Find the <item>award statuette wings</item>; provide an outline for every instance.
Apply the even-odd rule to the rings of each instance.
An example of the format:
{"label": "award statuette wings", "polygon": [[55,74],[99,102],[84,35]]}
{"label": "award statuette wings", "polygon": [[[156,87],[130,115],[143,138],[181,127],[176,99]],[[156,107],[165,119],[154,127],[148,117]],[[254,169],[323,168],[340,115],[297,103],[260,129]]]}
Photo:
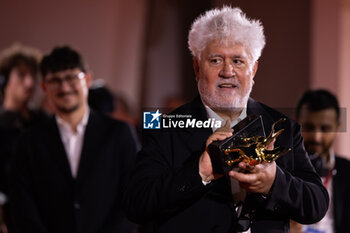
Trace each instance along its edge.
{"label": "award statuette wings", "polygon": [[274,126],[277,124],[286,120],[283,118],[275,122],[272,126],[271,133],[266,138],[261,115],[249,115],[233,127],[233,135],[230,137],[222,141],[213,141],[208,147],[208,149],[212,164],[214,173],[220,174],[224,174],[236,167],[237,167],[240,162],[246,162],[251,165],[255,165],[264,162],[271,162],[288,152],[291,148],[277,147],[272,150],[268,150],[267,147],[270,143],[284,131],[284,129],[275,132]]}

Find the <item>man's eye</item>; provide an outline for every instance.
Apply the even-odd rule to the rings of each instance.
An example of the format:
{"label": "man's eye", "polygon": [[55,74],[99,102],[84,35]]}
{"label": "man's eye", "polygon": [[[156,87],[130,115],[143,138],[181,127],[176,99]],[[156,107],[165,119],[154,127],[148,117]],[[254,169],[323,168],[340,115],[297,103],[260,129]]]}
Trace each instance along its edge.
{"label": "man's eye", "polygon": [[220,64],[221,63],[221,59],[217,58],[212,58],[211,60],[210,58],[210,63],[215,64]]}
{"label": "man's eye", "polygon": [[321,131],[325,133],[333,132],[332,131],[332,127],[327,125],[323,125],[325,126],[321,126]]}
{"label": "man's eye", "polygon": [[66,81],[70,82],[75,80],[77,78],[74,76],[66,76],[65,79]]}
{"label": "man's eye", "polygon": [[234,58],[233,63],[237,65],[241,65],[245,63],[244,62],[243,60],[235,59]]}
{"label": "man's eye", "polygon": [[305,132],[315,132],[316,128],[316,127],[311,124],[306,123],[302,125],[302,130]]}
{"label": "man's eye", "polygon": [[20,78],[24,78],[25,77],[27,73],[19,71],[18,74],[18,75]]}

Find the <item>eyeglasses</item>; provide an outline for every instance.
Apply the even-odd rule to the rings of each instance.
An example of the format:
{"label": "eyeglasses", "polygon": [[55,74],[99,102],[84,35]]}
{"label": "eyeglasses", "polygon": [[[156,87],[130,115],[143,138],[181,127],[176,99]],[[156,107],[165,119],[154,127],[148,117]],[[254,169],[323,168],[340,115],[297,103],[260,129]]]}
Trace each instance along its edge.
{"label": "eyeglasses", "polygon": [[47,85],[52,89],[58,89],[62,86],[63,82],[67,82],[70,86],[75,87],[79,84],[79,81],[85,78],[85,74],[84,72],[80,72],[77,74],[69,74],[62,78],[56,77],[54,76],[46,81]]}

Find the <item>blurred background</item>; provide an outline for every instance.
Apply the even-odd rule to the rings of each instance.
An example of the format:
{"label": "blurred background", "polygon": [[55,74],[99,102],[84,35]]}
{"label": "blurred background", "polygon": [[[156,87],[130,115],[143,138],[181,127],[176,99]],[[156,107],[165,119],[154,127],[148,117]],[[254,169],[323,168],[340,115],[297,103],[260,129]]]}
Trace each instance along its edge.
{"label": "blurred background", "polygon": [[[49,52],[54,46],[67,44],[80,51],[86,59],[95,79],[102,79],[115,96],[119,96],[130,113],[138,120],[141,116],[144,107],[155,108],[164,106],[167,101],[188,101],[197,95],[194,73],[192,69],[192,58],[187,47],[187,34],[193,20],[201,13],[208,9],[224,5],[239,6],[249,17],[260,19],[264,25],[267,43],[260,60],[252,95],[257,100],[279,109],[293,109],[301,95],[307,88],[325,88],[336,94],[343,109],[343,127],[337,138],[336,150],[341,154],[350,156],[347,146],[350,136],[347,124],[350,118],[346,116],[346,111],[350,106],[350,23],[350,0],[230,0],[102,0],[0,0],[0,51],[16,43],[38,48],[44,53]],[[38,94],[35,101],[40,102],[41,95],[38,87]]]}

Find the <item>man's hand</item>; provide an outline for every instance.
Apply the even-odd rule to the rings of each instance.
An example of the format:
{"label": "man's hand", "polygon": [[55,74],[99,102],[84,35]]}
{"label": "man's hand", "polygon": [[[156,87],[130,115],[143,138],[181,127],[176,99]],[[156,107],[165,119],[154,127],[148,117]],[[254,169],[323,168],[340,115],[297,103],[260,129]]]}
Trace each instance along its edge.
{"label": "man's hand", "polygon": [[303,225],[299,223],[292,220],[290,220],[290,233],[303,233]]}
{"label": "man's hand", "polygon": [[235,179],[240,182],[240,186],[245,189],[249,192],[256,193],[268,194],[274,182],[276,174],[276,164],[274,161],[270,163],[265,162],[261,164],[254,166],[250,166],[246,163],[242,162],[239,165],[240,168],[249,172],[247,173],[240,172],[234,171],[230,171],[229,176]]}
{"label": "man's hand", "polygon": [[[229,176],[235,179],[240,182],[240,186],[245,189],[249,192],[256,193],[268,194],[274,182],[276,174],[276,164],[274,161],[270,163],[266,162],[252,166],[244,162],[239,163],[239,167],[243,170],[248,172],[246,173],[235,171],[230,171]],[[268,145],[267,150],[273,150],[274,146],[274,140]]]}
{"label": "man's hand", "polygon": [[202,178],[202,181],[208,182],[214,179],[221,177],[223,175],[215,174],[213,172],[212,166],[208,151],[208,147],[213,141],[222,140],[223,140],[231,136],[232,136],[233,129],[229,128],[230,123],[226,120],[226,124],[222,127],[218,129],[207,139],[206,144],[206,148],[204,152],[202,154],[199,160],[199,173]]}

